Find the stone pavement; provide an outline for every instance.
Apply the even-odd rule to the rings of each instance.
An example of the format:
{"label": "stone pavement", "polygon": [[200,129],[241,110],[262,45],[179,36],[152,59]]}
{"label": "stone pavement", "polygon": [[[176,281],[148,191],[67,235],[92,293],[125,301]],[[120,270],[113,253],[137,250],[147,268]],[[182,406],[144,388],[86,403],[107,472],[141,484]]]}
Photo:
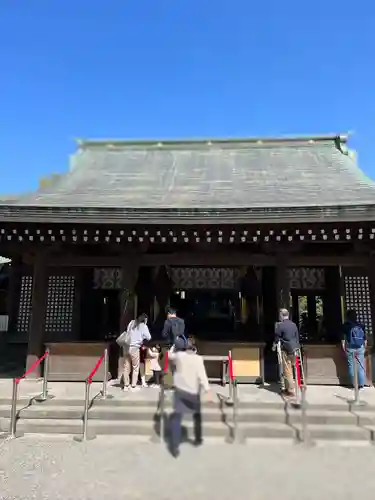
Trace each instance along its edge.
{"label": "stone pavement", "polygon": [[[353,398],[353,391],[347,388],[335,386],[308,386],[307,393],[307,400],[309,404],[334,405],[339,405],[348,400]],[[252,402],[262,402],[267,403],[280,402],[280,397],[277,391],[277,387],[268,386],[264,389],[254,385],[239,385],[239,397],[241,401]],[[49,382],[49,392],[59,399],[84,399],[85,387],[84,383],[70,382]],[[115,399],[133,399],[135,400],[149,398],[156,401],[158,392],[150,388],[143,389],[136,393],[124,393],[113,381],[109,386],[109,393],[114,395]],[[20,397],[32,397],[40,394],[42,390],[42,381],[26,380],[21,381],[19,393]],[[12,379],[0,379],[0,398],[10,398],[12,393]],[[375,406],[375,387],[370,387],[361,391],[361,399],[370,405]],[[94,396],[99,392],[102,386],[100,383],[92,383],[91,395]],[[223,388],[217,385],[211,387],[218,393],[228,394],[228,388]]]}
{"label": "stone pavement", "polygon": [[215,444],[208,443],[198,449],[186,444],[182,445],[181,455],[177,460],[171,457],[163,446],[116,437],[99,438],[86,444],[77,443],[68,438],[44,438],[35,436],[11,441],[0,442],[0,500],[150,500],[207,500],[211,498],[218,500],[298,500],[343,500],[357,498],[369,500],[374,498],[375,484],[374,466],[375,460],[375,448],[370,446],[347,448],[326,446],[307,449],[287,444],[253,444],[248,446]]}

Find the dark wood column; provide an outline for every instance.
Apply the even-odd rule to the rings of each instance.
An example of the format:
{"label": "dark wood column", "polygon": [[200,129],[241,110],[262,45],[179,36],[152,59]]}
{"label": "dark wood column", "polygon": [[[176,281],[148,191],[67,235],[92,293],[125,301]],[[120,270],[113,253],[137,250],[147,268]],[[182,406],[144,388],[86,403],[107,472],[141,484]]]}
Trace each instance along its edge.
{"label": "dark wood column", "polygon": [[139,265],[139,260],[134,256],[130,256],[124,263],[122,267],[122,281],[121,304],[120,330],[124,331],[131,320],[134,319],[134,297],[136,284],[138,279]]}
{"label": "dark wood column", "polygon": [[161,329],[165,319],[166,313],[166,309],[169,303],[170,296],[172,291],[172,284],[165,266],[160,266],[156,272],[154,284],[154,288],[155,296],[158,306],[158,314],[154,321],[154,326],[156,330]]}
{"label": "dark wood column", "polygon": [[375,253],[371,253],[370,256],[367,268],[367,271],[369,282],[370,299],[371,311],[372,334],[373,335],[369,336],[368,342],[370,347],[373,348],[374,344],[375,326]]}
{"label": "dark wood column", "polygon": [[277,267],[276,271],[277,281],[276,279],[277,287],[277,305],[278,309],[283,308],[290,310],[290,287],[288,271],[289,263],[289,256],[285,253],[281,253],[277,256],[276,267]]}
{"label": "dark wood column", "polygon": [[12,334],[17,331],[17,325],[19,304],[22,274],[23,268],[21,259],[17,257],[12,260],[10,269],[9,278],[8,298],[7,302],[8,326],[8,331]]}
{"label": "dark wood column", "polygon": [[[43,341],[46,307],[47,302],[48,270],[46,263],[46,257],[43,253],[39,253],[35,259],[34,263],[33,282],[32,306],[29,330],[28,350],[26,364],[26,369],[27,371],[42,354],[43,348]],[[41,373],[40,365],[28,376],[31,378],[39,378]]]}

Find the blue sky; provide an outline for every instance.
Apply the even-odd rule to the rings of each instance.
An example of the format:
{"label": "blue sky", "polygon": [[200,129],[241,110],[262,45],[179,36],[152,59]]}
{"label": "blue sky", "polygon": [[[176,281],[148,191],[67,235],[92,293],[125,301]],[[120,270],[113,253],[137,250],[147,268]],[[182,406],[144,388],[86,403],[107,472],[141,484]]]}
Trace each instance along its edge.
{"label": "blue sky", "polygon": [[2,193],[15,193],[35,188],[40,177],[67,169],[69,156],[75,149],[74,138],[163,138],[257,136],[354,131],[351,146],[358,150],[360,166],[375,179],[375,63],[375,2],[370,0],[332,2],[317,0],[313,3],[294,0],[253,2],[248,0],[72,0],[0,0],[0,168]]}

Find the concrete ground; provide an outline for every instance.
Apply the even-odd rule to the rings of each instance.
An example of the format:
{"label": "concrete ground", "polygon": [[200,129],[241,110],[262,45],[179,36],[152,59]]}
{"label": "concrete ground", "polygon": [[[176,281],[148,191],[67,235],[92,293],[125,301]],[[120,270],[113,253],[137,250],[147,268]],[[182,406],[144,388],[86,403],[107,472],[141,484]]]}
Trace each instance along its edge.
{"label": "concrete ground", "polygon": [[[341,404],[349,399],[353,399],[353,391],[347,388],[336,386],[308,386],[307,393],[307,399],[308,403],[313,404],[330,405]],[[254,385],[239,385],[239,397],[241,401],[252,402],[264,402],[271,403],[280,401],[280,396],[277,392],[277,386],[266,386],[264,389]],[[59,399],[84,399],[85,387],[85,383],[69,382],[49,382],[49,392]],[[115,381],[109,384],[108,392],[113,395],[116,399],[128,399],[133,400],[148,398],[156,401],[157,397],[157,390],[149,388],[142,389],[136,393],[122,392]],[[26,380],[21,381],[19,388],[19,393],[20,397],[31,397],[39,395],[42,390],[42,381]],[[12,379],[0,379],[0,398],[10,398],[12,393]],[[361,399],[369,405],[375,406],[375,387],[369,387],[361,391]],[[92,383],[91,395],[94,396],[99,392],[102,386],[100,383]],[[219,393],[228,394],[228,389],[217,385],[212,385],[213,390]]]}
{"label": "concrete ground", "polygon": [[84,444],[75,442],[69,438],[49,438],[34,436],[11,441],[0,441],[0,500],[141,500],[145,499],[160,500],[206,500],[210,498],[217,500],[273,500],[304,500],[317,499],[343,500],[357,498],[369,500],[374,498],[375,484],[374,466],[375,460],[375,448],[370,446],[348,448],[327,445],[308,449],[295,445],[255,443],[248,446],[207,443],[197,449],[187,444],[183,445],[179,459],[172,458],[163,446],[116,437],[99,438]]}

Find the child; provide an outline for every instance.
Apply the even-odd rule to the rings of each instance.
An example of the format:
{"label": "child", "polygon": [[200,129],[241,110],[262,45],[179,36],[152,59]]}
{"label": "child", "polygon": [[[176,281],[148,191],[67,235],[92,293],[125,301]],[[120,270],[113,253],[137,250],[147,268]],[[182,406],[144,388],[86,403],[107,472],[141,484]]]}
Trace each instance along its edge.
{"label": "child", "polygon": [[157,345],[153,347],[151,347],[148,351],[148,356],[150,359],[150,367],[153,372],[153,383],[152,387],[159,387],[161,383],[162,372],[159,361],[160,353],[160,347],[161,346]]}
{"label": "child", "polygon": [[141,382],[142,387],[148,387],[147,382],[146,384],[145,370],[146,358],[148,351],[147,347],[143,344],[140,349],[140,365],[139,370]]}

